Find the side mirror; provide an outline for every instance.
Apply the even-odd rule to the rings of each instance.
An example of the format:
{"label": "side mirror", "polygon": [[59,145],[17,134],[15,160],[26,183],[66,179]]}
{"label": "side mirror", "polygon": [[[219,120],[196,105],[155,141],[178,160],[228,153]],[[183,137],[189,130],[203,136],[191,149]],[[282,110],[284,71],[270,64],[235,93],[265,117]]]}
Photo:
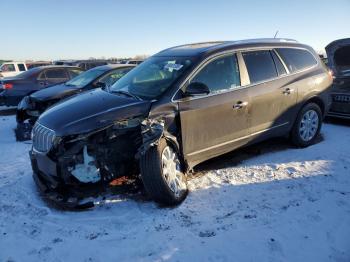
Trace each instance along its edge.
{"label": "side mirror", "polygon": [[106,88],[106,84],[102,82],[98,82],[93,85],[97,88],[102,88],[102,89]]}
{"label": "side mirror", "polygon": [[203,83],[197,82],[192,82],[194,83],[190,83],[186,88],[186,90],[184,94],[187,98],[189,96],[193,96],[208,95],[210,92],[208,86]]}

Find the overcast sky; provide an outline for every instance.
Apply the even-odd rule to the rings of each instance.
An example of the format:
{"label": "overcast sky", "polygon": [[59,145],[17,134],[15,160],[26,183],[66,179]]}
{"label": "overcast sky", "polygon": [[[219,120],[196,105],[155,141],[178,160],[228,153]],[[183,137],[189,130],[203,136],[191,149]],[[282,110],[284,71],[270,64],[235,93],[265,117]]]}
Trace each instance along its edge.
{"label": "overcast sky", "polygon": [[217,40],[233,40],[266,37],[273,37],[276,31],[279,31],[278,37],[292,38],[312,46],[318,51],[323,49],[328,43],[336,39],[350,37],[350,0],[294,0],[289,1],[275,0],[258,1],[246,0],[242,1],[224,0],[207,1],[183,0],[170,1],[164,0],[150,0],[146,1],[138,0],[100,0],[96,1],[88,0],[0,0],[1,16],[0,59],[13,59],[17,60],[32,59],[62,59],[69,58],[76,59],[94,57],[126,57],[144,54],[151,55],[165,48],[186,43]]}

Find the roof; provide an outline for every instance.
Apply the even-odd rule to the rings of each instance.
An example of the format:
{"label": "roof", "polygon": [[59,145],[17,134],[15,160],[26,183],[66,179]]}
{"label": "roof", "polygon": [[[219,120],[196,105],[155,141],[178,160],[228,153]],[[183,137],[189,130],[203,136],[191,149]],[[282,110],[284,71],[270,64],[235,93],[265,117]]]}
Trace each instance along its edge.
{"label": "roof", "polygon": [[79,68],[78,66],[74,66],[60,65],[46,65],[44,66],[35,67],[32,69],[39,69],[54,68]]}
{"label": "roof", "polygon": [[156,56],[194,56],[202,54],[215,52],[231,48],[236,48],[248,46],[271,45],[280,45],[288,43],[289,44],[297,44],[298,42],[292,39],[272,38],[262,38],[258,39],[252,39],[232,41],[221,41],[207,42],[188,44],[173,47],[163,50],[156,54]]}
{"label": "roof", "polygon": [[90,70],[97,69],[102,70],[106,70],[106,71],[111,69],[122,68],[129,68],[134,67],[137,65],[129,64],[106,64],[108,65],[104,65],[91,68]]}

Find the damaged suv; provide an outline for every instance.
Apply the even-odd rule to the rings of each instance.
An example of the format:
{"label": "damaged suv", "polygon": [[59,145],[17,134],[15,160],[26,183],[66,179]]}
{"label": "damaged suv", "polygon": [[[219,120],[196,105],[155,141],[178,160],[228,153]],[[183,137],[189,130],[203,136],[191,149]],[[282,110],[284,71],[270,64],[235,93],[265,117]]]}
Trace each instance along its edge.
{"label": "damaged suv", "polygon": [[334,41],[326,46],[326,50],[328,59],[328,66],[331,70],[334,78],[333,85],[331,90],[332,104],[329,111],[327,115],[333,117],[341,118],[350,119],[350,38]]}
{"label": "damaged suv", "polygon": [[140,174],[146,190],[155,201],[167,205],[179,204],[188,194],[186,175],[198,163],[246,145],[261,141],[271,137],[289,135],[296,146],[303,147],[313,144],[320,130],[323,117],[329,106],[327,90],[333,80],[312,48],[292,40],[278,39],[258,39],[241,41],[201,43],[179,46],[164,50],[153,56],[128,73],[107,90],[98,89],[76,96],[58,104],[43,113],[33,128],[33,145],[30,155],[36,183],[49,198],[65,205],[74,206],[85,205],[84,199],[93,189],[104,188],[117,178]]}

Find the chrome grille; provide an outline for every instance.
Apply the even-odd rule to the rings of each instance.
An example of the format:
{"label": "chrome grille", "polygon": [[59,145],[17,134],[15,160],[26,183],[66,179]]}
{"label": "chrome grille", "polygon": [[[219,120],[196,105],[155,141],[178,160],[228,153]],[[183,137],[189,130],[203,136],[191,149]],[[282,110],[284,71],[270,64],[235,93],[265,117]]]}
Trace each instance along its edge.
{"label": "chrome grille", "polygon": [[40,152],[48,152],[51,148],[53,144],[53,142],[55,138],[55,132],[52,130],[44,126],[37,122],[34,126],[33,131],[33,145],[34,149]]}

